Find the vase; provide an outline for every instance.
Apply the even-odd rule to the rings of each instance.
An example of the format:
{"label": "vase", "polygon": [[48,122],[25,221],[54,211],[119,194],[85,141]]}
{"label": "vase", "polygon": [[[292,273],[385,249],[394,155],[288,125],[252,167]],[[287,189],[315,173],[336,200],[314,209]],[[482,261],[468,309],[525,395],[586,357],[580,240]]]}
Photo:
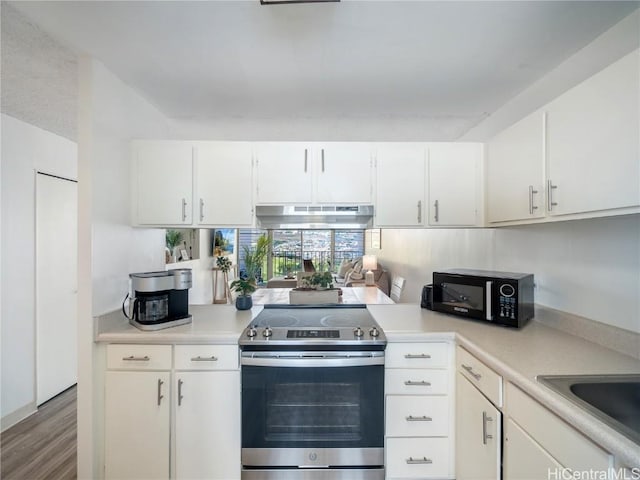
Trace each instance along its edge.
{"label": "vase", "polygon": [[249,295],[239,295],[236,299],[236,308],[239,310],[248,310],[252,308],[252,297]]}

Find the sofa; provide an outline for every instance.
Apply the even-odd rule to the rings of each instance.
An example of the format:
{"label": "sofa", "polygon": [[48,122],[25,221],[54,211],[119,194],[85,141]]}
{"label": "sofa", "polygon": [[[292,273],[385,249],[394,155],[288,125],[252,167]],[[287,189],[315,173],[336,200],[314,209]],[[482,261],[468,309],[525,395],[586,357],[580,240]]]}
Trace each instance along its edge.
{"label": "sofa", "polygon": [[[365,270],[363,270],[362,257],[351,260],[345,260],[338,266],[338,270],[334,278],[336,286],[352,287],[365,284]],[[390,292],[390,274],[378,262],[377,269],[373,270],[375,285],[388,296]]]}

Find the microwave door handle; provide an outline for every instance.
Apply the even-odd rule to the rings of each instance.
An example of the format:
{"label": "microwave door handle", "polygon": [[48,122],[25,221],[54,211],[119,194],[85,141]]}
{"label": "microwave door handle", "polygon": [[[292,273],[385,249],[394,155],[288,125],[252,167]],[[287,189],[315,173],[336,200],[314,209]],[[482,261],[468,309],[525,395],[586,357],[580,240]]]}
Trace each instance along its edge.
{"label": "microwave door handle", "polygon": [[485,316],[486,320],[491,321],[493,320],[492,309],[492,291],[493,281],[487,281],[485,288]]}

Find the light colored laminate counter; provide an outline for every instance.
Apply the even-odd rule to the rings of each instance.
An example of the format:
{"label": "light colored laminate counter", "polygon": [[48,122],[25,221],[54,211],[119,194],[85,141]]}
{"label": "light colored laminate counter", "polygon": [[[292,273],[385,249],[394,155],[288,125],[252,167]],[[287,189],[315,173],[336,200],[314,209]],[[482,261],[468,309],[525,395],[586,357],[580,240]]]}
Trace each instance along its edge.
{"label": "light colored laminate counter", "polygon": [[500,327],[481,322],[472,321],[421,309],[418,305],[399,304],[394,306],[374,305],[368,307],[391,342],[410,341],[420,341],[455,338],[456,342],[491,367],[507,381],[512,382],[620,460],[629,467],[640,467],[640,446],[546,387],[536,381],[537,375],[640,373],[640,360],[614,351],[578,337],[547,326],[533,320],[520,330]]}
{"label": "light colored laminate counter", "polygon": [[[369,309],[384,330],[390,342],[414,342],[440,340],[453,340],[490,366],[506,380],[513,383],[615,456],[626,465],[632,467],[640,466],[640,447],[636,444],[551,390],[536,381],[536,375],[570,374],[640,373],[640,360],[532,320],[520,330],[505,328],[429,311],[414,304],[391,305],[368,305]],[[144,332],[130,325],[120,310],[95,319],[95,341],[109,343],[202,344],[235,344],[246,325],[262,310],[262,306],[254,306],[252,310],[240,312],[232,305],[204,305],[189,307],[194,319],[191,324],[152,332]]]}

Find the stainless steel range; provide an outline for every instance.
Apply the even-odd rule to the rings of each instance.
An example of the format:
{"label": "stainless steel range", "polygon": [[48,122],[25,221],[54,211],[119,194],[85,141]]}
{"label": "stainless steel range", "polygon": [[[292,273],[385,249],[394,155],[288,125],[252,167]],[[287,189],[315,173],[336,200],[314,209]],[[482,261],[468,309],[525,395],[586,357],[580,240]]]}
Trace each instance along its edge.
{"label": "stainless steel range", "polygon": [[386,336],[364,305],[312,306],[268,305],[245,330],[240,339],[242,374],[242,476],[244,480],[260,479],[351,480],[384,478],[384,355]]}

